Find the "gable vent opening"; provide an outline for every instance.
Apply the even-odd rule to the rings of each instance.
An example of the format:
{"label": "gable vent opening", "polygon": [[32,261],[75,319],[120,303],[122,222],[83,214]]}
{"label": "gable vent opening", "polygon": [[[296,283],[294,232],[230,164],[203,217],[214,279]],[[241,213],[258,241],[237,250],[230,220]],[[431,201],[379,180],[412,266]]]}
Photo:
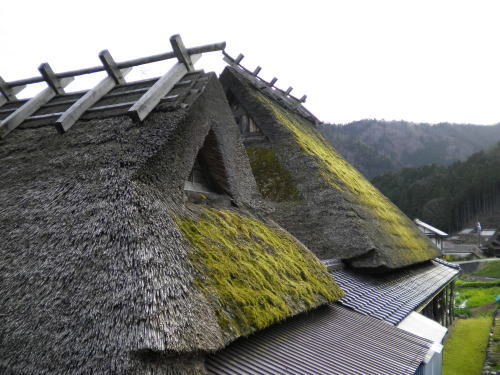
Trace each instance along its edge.
{"label": "gable vent opening", "polygon": [[210,130],[206,138],[202,147],[199,151],[191,171],[184,185],[184,190],[187,192],[204,193],[202,194],[211,193],[221,195],[226,195],[231,197],[230,187],[223,158],[214,132]]}

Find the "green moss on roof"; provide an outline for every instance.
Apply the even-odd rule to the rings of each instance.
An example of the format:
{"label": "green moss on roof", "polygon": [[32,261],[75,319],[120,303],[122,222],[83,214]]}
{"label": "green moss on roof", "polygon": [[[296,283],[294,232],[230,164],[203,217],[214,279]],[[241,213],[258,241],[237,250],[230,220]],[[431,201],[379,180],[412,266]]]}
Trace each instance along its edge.
{"label": "green moss on roof", "polygon": [[282,165],[276,157],[276,151],[272,149],[256,147],[246,147],[247,152],[252,170],[261,194],[265,198],[275,202],[292,201],[296,201],[300,200],[300,196],[295,184],[290,174]]}
{"label": "green moss on roof", "polygon": [[260,93],[255,93],[257,99],[270,109],[279,124],[287,128],[293,135],[297,143],[306,154],[314,157],[317,161],[320,172],[325,181],[359,204],[359,206],[376,219],[379,226],[379,238],[384,238],[384,242],[397,250],[399,258],[396,263],[408,264],[429,259],[435,256],[437,251],[431,247],[425,238],[414,226],[408,218],[342,157],[338,154],[314,127],[285,110]]}
{"label": "green moss on roof", "polygon": [[176,218],[176,222],[185,237],[196,250],[190,256],[191,262],[201,275],[197,282],[209,300],[219,306],[216,310],[220,325],[223,329],[239,336],[248,334],[257,329],[261,329],[296,313],[310,309],[326,302],[338,300],[343,294],[331,276],[317,258],[287,233],[280,229],[267,225],[251,217],[242,215],[230,210],[203,209],[202,214],[196,221],[188,217]]}

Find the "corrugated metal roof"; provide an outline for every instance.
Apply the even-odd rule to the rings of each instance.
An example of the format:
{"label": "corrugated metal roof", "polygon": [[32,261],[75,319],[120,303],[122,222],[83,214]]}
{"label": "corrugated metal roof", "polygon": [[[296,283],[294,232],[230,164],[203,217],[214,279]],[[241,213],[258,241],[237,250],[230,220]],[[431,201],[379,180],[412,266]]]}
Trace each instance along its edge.
{"label": "corrugated metal roof", "polygon": [[355,374],[413,375],[423,360],[430,347],[432,342],[383,322],[357,313],[336,304],[332,304],[309,313],[294,317],[282,324],[277,324],[248,338],[240,339],[207,359],[206,366],[209,374],[340,374],[344,375]]}
{"label": "corrugated metal roof", "polygon": [[451,265],[441,260],[429,262],[423,265],[409,268],[381,276],[362,274],[349,269],[339,269],[330,271],[337,283],[345,291],[345,297],[338,301],[343,305],[363,314],[383,320],[396,325],[415,309],[456,276],[460,271],[456,265]]}

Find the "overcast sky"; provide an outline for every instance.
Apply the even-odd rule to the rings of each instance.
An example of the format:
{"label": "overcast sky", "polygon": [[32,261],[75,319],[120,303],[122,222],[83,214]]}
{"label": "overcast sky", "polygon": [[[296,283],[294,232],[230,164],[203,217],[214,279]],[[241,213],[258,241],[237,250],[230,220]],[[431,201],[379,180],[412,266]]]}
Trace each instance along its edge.
{"label": "overcast sky", "polygon": [[[56,72],[66,70],[99,65],[98,52],[108,48],[115,59],[119,61],[172,50],[168,40],[171,35],[180,33],[187,47],[223,41],[227,42],[226,51],[232,55],[245,54],[244,65],[252,71],[257,65],[262,66],[261,76],[265,79],[278,78],[277,85],[285,89],[292,85],[295,96],[308,95],[307,106],[324,122],[343,123],[368,118],[438,123],[445,122],[492,124],[500,122],[500,1],[380,0],[310,1],[167,1],[105,1],[1,0],[0,5],[0,75],[7,81],[38,75],[37,66],[48,61]],[[129,77],[134,80],[161,74],[169,68],[168,62],[137,68]],[[220,53],[205,54],[197,64],[198,68],[220,72],[224,67]],[[84,89],[97,82],[103,75],[77,80],[69,89]],[[40,87],[25,92],[24,96],[31,94]]]}

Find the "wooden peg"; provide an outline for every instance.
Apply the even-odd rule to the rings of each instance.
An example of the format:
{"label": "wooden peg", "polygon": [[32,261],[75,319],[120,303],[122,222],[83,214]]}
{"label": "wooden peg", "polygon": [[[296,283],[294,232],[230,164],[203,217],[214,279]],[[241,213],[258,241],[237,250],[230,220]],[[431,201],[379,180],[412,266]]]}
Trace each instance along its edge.
{"label": "wooden peg", "polygon": [[[0,122],[0,137],[3,138],[13,130],[18,127],[21,123],[47,103],[54,97],[56,96],[56,91],[51,87],[47,87],[42,91],[18,108],[7,117]],[[63,78],[59,81],[58,81],[62,88],[66,87],[70,83],[75,79],[72,76],[67,78]]]}
{"label": "wooden peg", "polygon": [[301,103],[305,103],[307,98],[307,95],[303,95],[299,100]]}
{"label": "wooden peg", "polygon": [[286,90],[285,95],[289,95],[290,93],[293,89],[291,86]]}
{"label": "wooden peg", "polygon": [[123,75],[119,68],[118,68],[116,63],[108,50],[104,50],[99,53],[99,57],[106,71],[110,77],[112,77],[117,84],[122,84],[126,83]]}
{"label": "wooden peg", "polygon": [[8,83],[3,80],[1,76],[0,79],[0,91],[2,95],[0,95],[0,107],[4,105],[5,103],[17,100],[16,94],[17,94],[21,91],[26,87],[26,85],[22,85],[18,86],[10,87]]}
{"label": "wooden peg", "polygon": [[261,70],[262,68],[259,66],[257,66],[257,67],[253,72],[252,74],[255,76],[257,76]]}
{"label": "wooden peg", "polygon": [[236,65],[237,64],[241,64],[240,63],[244,57],[244,55],[240,53],[235,60]]}
{"label": "wooden peg", "polygon": [[188,72],[194,71],[193,63],[190,56],[185,47],[180,35],[176,34],[171,37],[170,40],[174,53],[179,61],[184,64]]}
{"label": "wooden peg", "polygon": [[16,100],[15,94],[14,94],[12,90],[6,82],[0,76],[0,91],[7,101],[11,101]]}
{"label": "wooden peg", "polygon": [[60,95],[64,94],[64,90],[59,78],[57,78],[57,77],[48,63],[42,63],[39,67],[38,69],[46,82],[53,89],[56,94]]}
{"label": "wooden peg", "polygon": [[275,76],[270,82],[269,84],[271,87],[274,86],[274,85],[277,81],[278,80]]}

